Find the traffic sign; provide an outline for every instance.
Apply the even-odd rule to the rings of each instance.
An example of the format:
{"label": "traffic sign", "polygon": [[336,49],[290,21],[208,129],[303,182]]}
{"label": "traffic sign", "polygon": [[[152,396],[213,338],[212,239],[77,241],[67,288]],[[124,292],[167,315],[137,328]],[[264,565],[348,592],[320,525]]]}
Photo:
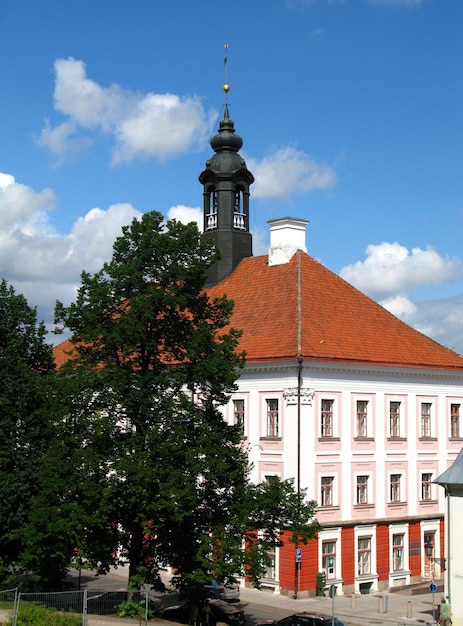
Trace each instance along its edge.
{"label": "traffic sign", "polygon": [[433,593],[435,593],[437,591],[437,587],[436,584],[432,583],[431,583],[429,587],[429,590]]}
{"label": "traffic sign", "polygon": [[295,553],[296,563],[300,563],[302,560],[302,549],[300,548],[296,548]]}

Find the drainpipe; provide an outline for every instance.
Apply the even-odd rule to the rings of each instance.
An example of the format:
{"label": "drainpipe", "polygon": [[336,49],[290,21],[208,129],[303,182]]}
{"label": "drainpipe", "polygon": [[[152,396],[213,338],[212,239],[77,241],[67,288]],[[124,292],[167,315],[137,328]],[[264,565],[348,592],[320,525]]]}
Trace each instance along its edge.
{"label": "drainpipe", "polygon": [[[301,398],[302,376],[303,359],[302,352],[302,260],[301,251],[298,250],[297,290],[298,294],[297,307],[298,324],[297,329],[297,352],[298,358],[297,391],[297,468],[296,483],[297,493],[299,497],[301,486]],[[300,558],[295,558],[295,575],[294,596],[296,600],[299,596],[300,590],[300,575],[302,563]],[[296,538],[295,548],[298,552],[298,538]]]}
{"label": "drainpipe", "polygon": [[300,354],[298,357],[298,369],[297,392],[297,491],[299,494],[301,487],[300,481],[301,463],[301,398],[302,376],[303,357]]}

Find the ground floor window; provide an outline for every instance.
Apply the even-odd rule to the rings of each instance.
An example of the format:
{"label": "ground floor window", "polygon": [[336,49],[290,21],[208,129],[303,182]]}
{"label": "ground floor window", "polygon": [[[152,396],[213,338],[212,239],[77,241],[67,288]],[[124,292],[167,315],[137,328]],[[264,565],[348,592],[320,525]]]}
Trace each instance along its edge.
{"label": "ground floor window", "polygon": [[276,550],[274,546],[271,549],[267,550],[267,556],[269,560],[266,568],[264,577],[271,580],[275,580],[277,578],[276,571]]}
{"label": "ground floor window", "polygon": [[399,571],[404,570],[404,534],[393,534],[393,550],[392,554],[393,564],[393,571]]}
{"label": "ground floor window", "polygon": [[336,560],[336,542],[332,541],[327,541],[322,543],[322,569],[326,574],[327,579],[334,579],[336,576],[336,570],[335,566]]}
{"label": "ground floor window", "polygon": [[371,537],[358,538],[358,576],[366,575],[371,573]]}

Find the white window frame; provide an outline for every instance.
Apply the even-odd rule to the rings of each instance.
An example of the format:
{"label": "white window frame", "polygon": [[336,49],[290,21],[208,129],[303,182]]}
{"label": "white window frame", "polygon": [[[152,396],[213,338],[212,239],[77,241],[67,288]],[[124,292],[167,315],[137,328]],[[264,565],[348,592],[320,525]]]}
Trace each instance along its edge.
{"label": "white window frame", "polygon": [[[245,435],[246,429],[245,422],[246,424],[246,399],[243,397],[232,398],[232,405],[233,425],[241,426],[241,430],[243,435]],[[237,403],[242,403],[242,411],[237,409]]]}
{"label": "white window frame", "polygon": [[[356,489],[355,498],[355,502],[356,506],[364,506],[370,504],[370,495],[369,491],[371,482],[369,473],[358,473],[355,477],[355,491]],[[359,483],[359,478],[364,478],[366,479],[363,484]],[[365,499],[363,500],[359,489],[363,486],[361,492],[364,493]]]}
{"label": "white window frame", "polygon": [[[449,405],[450,421],[450,438],[455,439],[461,439],[461,414],[462,403],[455,401],[451,401]],[[453,408],[457,406],[457,409]],[[457,427],[455,429],[455,423]]]}
{"label": "white window frame", "polygon": [[[394,586],[396,580],[403,580],[403,584],[410,584],[409,557],[409,528],[407,523],[401,524],[390,524],[389,529],[389,582],[390,586]],[[403,535],[403,543],[402,564],[403,568],[395,570],[393,569],[394,563],[394,552],[393,539],[394,535]]]}
{"label": "white window frame", "polygon": [[400,503],[404,502],[403,494],[404,482],[403,476],[403,472],[399,471],[391,471],[388,476],[388,487],[389,497],[388,502],[393,504]]}
{"label": "white window frame", "polygon": [[[335,400],[334,398],[321,397],[320,402],[320,437],[325,438],[334,438],[334,422]],[[330,403],[330,410],[324,407],[324,403]]]}
{"label": "white window frame", "polygon": [[[402,402],[397,400],[389,400],[388,404],[389,406],[389,438],[401,438],[402,414]],[[393,408],[396,409],[393,412]]]}
{"label": "white window frame", "polygon": [[[357,551],[357,576],[361,577],[364,576],[370,576],[372,572],[372,537],[369,535],[365,535],[357,538],[357,543],[356,547]],[[368,564],[368,571],[365,571],[365,561],[364,556],[369,555],[367,560]],[[362,542],[368,542],[368,548],[361,547],[360,544]]]}
{"label": "white window frame", "polygon": [[[368,581],[371,582],[371,587],[370,591],[374,592],[378,591],[378,585],[377,562],[376,557],[377,553],[376,536],[376,524],[366,525],[362,525],[354,527],[354,544],[355,552],[354,556],[355,562],[355,591],[360,593],[360,583]],[[370,539],[371,556],[370,573],[366,574],[359,574],[359,562],[360,558],[359,553],[359,541],[366,538]]]}
{"label": "white window frame", "polygon": [[[282,434],[281,423],[281,412],[283,404],[280,397],[275,395],[276,396],[269,396],[264,399],[265,412],[264,437],[272,439],[281,438]],[[271,409],[271,403],[273,403],[276,402],[276,408]]]}
{"label": "white window frame", "polygon": [[355,437],[359,439],[368,438],[370,434],[369,431],[369,421],[368,417],[369,411],[369,401],[361,399],[356,399],[355,404]]}
{"label": "white window frame", "polygon": [[326,571],[326,579],[330,581],[342,579],[342,554],[341,529],[338,527],[320,531],[318,537],[319,538],[318,545],[318,558],[319,566],[318,571],[325,571],[323,567],[324,560],[323,551],[323,544],[332,543],[335,545],[334,560],[333,566],[328,568],[330,572]]}
{"label": "white window frame", "polygon": [[401,572],[405,572],[405,553],[406,551],[405,534],[401,532],[399,533],[393,533],[392,538],[392,543],[391,547],[392,551],[392,555],[391,568],[394,573]]}
{"label": "white window frame", "polygon": [[[420,502],[428,502],[433,500],[433,484],[432,486],[433,478],[433,472],[428,470],[426,471],[420,471]],[[428,476],[427,480],[423,479]],[[424,497],[427,495],[429,497]]]}
{"label": "white window frame", "polygon": [[[376,399],[374,394],[367,394],[351,393],[351,421],[352,435],[354,440],[359,441],[373,440],[375,436],[375,428],[374,419]],[[365,406],[362,407],[361,403],[365,403]]]}
{"label": "white window frame", "polygon": [[[329,508],[335,506],[335,476],[332,474],[326,475],[319,475],[320,485],[320,502],[319,506],[322,508]],[[324,500],[323,496],[326,491],[323,487],[323,480],[330,480],[330,487],[329,492],[331,496],[330,503],[324,503],[323,500]]]}
{"label": "white window frame", "polygon": [[432,418],[433,414],[433,403],[429,401],[420,401],[420,410],[419,414],[420,424],[420,439],[428,439],[432,438],[433,434],[433,422]]}

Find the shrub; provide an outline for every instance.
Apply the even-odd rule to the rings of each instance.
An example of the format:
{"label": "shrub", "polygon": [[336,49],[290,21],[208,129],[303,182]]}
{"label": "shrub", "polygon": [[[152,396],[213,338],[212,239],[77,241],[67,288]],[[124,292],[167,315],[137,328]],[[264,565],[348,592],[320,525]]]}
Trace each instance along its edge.
{"label": "shrub", "polygon": [[[53,609],[38,605],[31,605],[20,608],[18,615],[17,622],[17,626],[81,626],[82,618],[79,616],[60,613]],[[7,624],[12,625],[12,617]]]}

